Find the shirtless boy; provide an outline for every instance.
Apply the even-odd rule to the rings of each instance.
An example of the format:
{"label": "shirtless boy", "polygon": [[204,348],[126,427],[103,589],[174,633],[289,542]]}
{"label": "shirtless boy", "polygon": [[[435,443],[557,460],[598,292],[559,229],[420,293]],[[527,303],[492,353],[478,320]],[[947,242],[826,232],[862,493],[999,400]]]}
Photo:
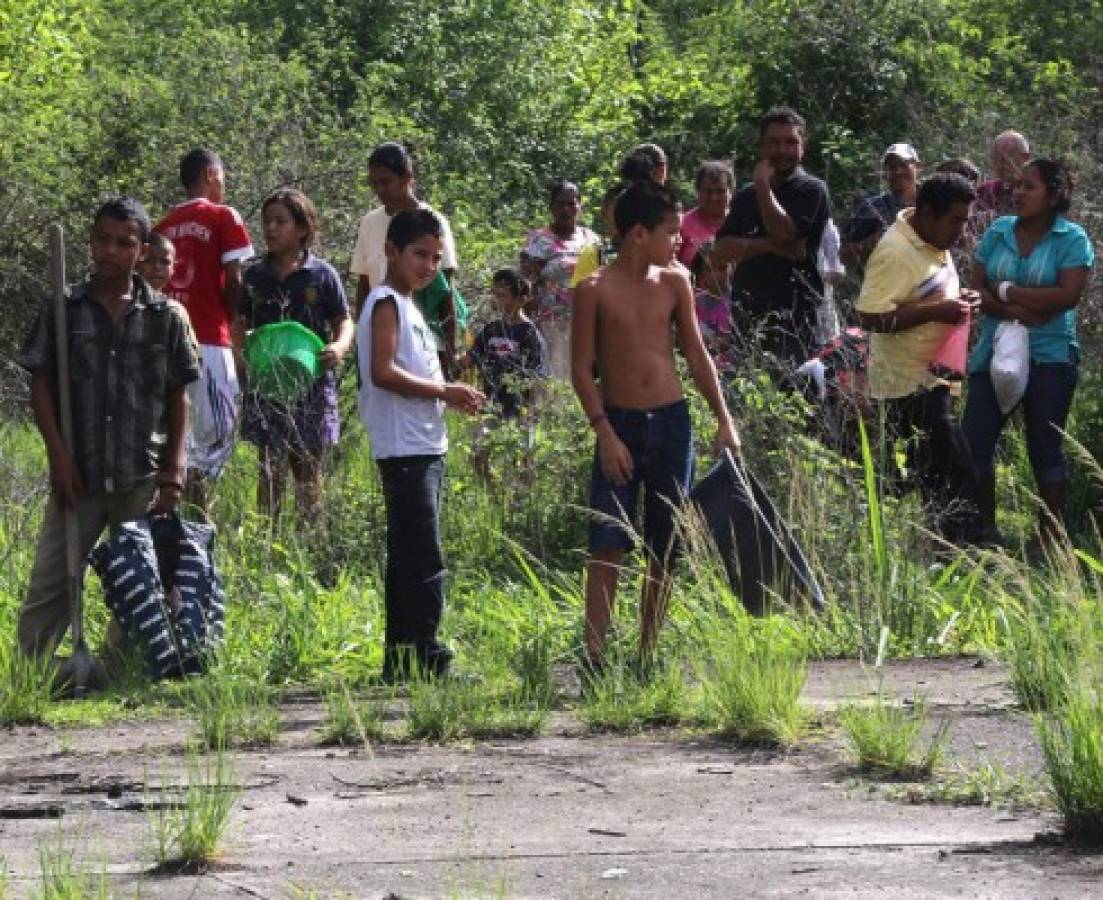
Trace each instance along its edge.
{"label": "shirtless boy", "polygon": [[675,340],[685,356],[694,381],[715,415],[718,425],[717,443],[739,453],[739,437],[720,390],[716,371],[698,330],[692,287],[684,270],[672,267],[679,241],[680,209],[670,190],[652,182],[640,182],[627,189],[616,202],[615,221],[621,240],[618,259],[578,285],[572,315],[572,382],[584,411],[597,436],[589,505],[597,514],[590,527],[586,583],[586,651],[590,667],[600,668],[616,590],[621,558],[633,546],[631,525],[641,485],[644,490],[644,542],[649,561],[641,599],[640,661],[650,662],[669,596],[675,547],[674,510],[689,490],[693,467],[693,447],[689,412],[674,361]]}

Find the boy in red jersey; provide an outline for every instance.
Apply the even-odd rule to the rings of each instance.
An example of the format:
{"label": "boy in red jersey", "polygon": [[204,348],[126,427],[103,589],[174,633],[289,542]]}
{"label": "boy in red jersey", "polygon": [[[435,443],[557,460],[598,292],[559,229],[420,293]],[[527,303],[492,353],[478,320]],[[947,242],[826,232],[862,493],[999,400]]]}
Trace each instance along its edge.
{"label": "boy in red jersey", "polygon": [[238,211],[223,204],[225,193],[225,172],[219,157],[207,149],[193,149],[181,159],[180,178],[189,199],[171,209],[153,229],[173,241],[176,252],[175,266],[164,293],[184,304],[200,347],[201,378],[188,388],[193,424],[187,440],[188,472],[186,499],[208,512],[207,481],[217,478],[231,453],[238,416],[240,392],[237,371],[242,371],[240,337],[232,332],[231,323],[235,320],[242,288],[241,261],[254,255],[249,235]]}

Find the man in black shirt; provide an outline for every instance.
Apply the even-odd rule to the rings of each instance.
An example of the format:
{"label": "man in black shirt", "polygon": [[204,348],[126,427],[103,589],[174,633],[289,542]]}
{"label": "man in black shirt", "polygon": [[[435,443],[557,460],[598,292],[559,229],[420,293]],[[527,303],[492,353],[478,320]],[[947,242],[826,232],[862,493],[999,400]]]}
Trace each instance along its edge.
{"label": "man in black shirt", "polygon": [[809,358],[816,346],[816,312],[823,299],[823,283],[817,267],[817,256],[825,224],[830,216],[829,194],[824,182],[806,173],[801,166],[805,143],[805,120],[795,111],[783,107],[771,109],[760,122],[759,158],[752,183],[737,191],[728,217],[721,227],[709,256],[710,265],[722,266],[732,261],[737,262],[731,289],[732,312],[737,334],[778,358],[781,363],[794,368]]}

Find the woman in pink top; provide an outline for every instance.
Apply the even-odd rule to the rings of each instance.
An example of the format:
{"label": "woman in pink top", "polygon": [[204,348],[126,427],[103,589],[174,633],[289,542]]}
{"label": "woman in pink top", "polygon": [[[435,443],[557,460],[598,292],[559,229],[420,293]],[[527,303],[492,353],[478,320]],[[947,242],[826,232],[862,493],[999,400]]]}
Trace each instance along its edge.
{"label": "woman in pink top", "polygon": [[692,267],[693,260],[701,244],[714,238],[719,228],[727,216],[735,186],[735,178],[731,165],[720,161],[710,161],[702,164],[696,176],[697,206],[684,215],[681,227],[681,246],[677,255],[678,260],[687,267]]}

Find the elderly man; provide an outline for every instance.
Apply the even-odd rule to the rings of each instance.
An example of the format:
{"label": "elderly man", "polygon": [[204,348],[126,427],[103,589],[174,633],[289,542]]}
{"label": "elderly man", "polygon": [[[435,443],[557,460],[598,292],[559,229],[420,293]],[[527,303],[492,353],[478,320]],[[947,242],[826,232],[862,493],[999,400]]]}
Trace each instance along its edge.
{"label": "elderly man", "polygon": [[1005,130],[994,139],[991,150],[991,162],[993,178],[983,181],[977,188],[976,212],[988,221],[1000,216],[1014,214],[1013,187],[1021,172],[1023,166],[1030,160],[1032,155],[1028,142],[1022,134],[1012,130]]}

